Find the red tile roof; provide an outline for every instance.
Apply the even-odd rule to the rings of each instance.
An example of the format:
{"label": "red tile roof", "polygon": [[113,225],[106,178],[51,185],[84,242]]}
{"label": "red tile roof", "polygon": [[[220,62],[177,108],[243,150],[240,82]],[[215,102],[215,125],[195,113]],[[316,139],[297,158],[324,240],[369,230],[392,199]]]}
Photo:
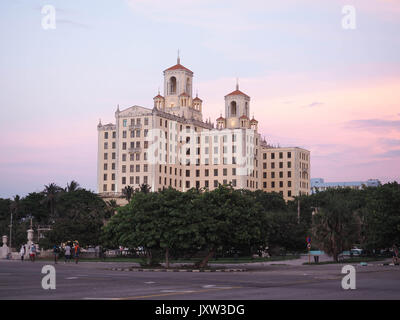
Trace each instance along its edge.
{"label": "red tile roof", "polygon": [[242,119],[250,119],[245,115],[243,115],[239,118]]}
{"label": "red tile roof", "polygon": [[198,101],[202,102],[202,100],[196,96],[193,100],[194,101]]}
{"label": "red tile roof", "polygon": [[164,100],[164,97],[159,94],[152,99],[160,98],[163,98]]}
{"label": "red tile roof", "polygon": [[188,97],[190,96],[186,93],[184,92],[179,95],[180,96],[184,96]]}
{"label": "red tile roof", "polygon": [[255,118],[254,120],[254,116],[250,122],[253,123],[258,123],[258,122]]}
{"label": "red tile roof", "polygon": [[225,96],[226,98],[226,96],[235,95],[243,95],[249,98],[250,98],[249,96],[239,90],[236,90],[232,92]]}
{"label": "red tile roof", "polygon": [[166,71],[174,70],[178,70],[180,69],[188,71],[192,73],[193,73],[193,72],[182,65],[178,63],[178,64],[175,65],[165,70],[164,69],[164,73]]}
{"label": "red tile roof", "polygon": [[218,120],[216,121],[224,120],[226,119],[221,116],[215,120]]}

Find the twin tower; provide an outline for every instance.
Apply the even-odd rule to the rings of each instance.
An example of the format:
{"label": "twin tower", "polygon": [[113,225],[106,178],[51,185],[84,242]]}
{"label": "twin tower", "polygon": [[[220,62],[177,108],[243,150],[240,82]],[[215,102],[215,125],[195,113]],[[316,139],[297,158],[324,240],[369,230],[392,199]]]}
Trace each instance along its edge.
{"label": "twin tower", "polygon": [[[164,70],[164,96],[159,94],[153,98],[154,102],[154,107],[159,110],[189,119],[202,121],[202,100],[197,95],[193,100],[193,72],[180,64],[180,58],[178,57],[176,65]],[[257,122],[254,118],[251,120],[249,119],[250,97],[239,90],[239,87],[237,83],[236,90],[225,96],[225,118],[221,116],[217,120],[217,129],[234,128],[248,128],[257,129]]]}

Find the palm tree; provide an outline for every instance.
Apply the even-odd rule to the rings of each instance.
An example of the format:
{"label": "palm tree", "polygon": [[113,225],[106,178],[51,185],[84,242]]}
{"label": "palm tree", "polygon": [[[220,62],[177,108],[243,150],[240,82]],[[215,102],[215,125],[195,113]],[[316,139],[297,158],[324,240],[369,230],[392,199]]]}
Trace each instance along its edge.
{"label": "palm tree", "polygon": [[116,214],[116,210],[119,206],[116,201],[115,199],[110,199],[112,200],[106,201],[106,204],[108,208],[110,213],[109,216],[111,216],[115,214]]}
{"label": "palm tree", "polygon": [[68,184],[67,185],[66,191],[69,192],[73,192],[80,189],[79,184],[79,183],[74,180],[73,180]]}
{"label": "palm tree", "polygon": [[140,185],[140,192],[147,193],[149,193],[151,189],[151,188],[148,184],[144,184],[144,183]]}
{"label": "palm tree", "polygon": [[123,189],[123,193],[127,201],[130,202],[130,200],[132,197],[134,190],[131,186],[127,186]]}
{"label": "palm tree", "polygon": [[45,196],[45,199],[43,199],[42,203],[46,203],[50,209],[51,218],[55,218],[56,208],[56,203],[60,193],[64,191],[65,190],[54,183],[50,183],[49,185],[45,185],[45,190],[44,188],[43,192]]}

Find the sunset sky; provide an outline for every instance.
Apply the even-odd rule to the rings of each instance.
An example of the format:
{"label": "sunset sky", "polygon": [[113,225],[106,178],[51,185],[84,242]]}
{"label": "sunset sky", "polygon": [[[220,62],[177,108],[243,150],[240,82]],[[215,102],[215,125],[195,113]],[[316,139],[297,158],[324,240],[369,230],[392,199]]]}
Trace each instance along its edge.
{"label": "sunset sky", "polygon": [[[279,1],[189,0],[51,0],[43,1],[21,0],[1,0],[0,8],[0,198],[42,190],[45,184],[54,182],[64,187],[70,180],[76,180],[83,187],[96,191],[97,153],[97,124],[113,122],[117,103],[121,109],[136,105],[152,108],[153,98],[163,83],[163,70],[175,64],[179,48],[182,64],[194,72],[194,89],[203,101],[203,117],[214,121],[224,109],[224,95],[234,90],[238,77],[240,89],[251,97],[250,112],[259,122],[259,130],[270,144],[303,147],[311,151],[311,178],[321,177],[328,181],[355,181],[376,178],[383,182],[400,181],[400,0],[285,0]],[[43,30],[41,9],[45,5],[53,5],[56,10],[56,30]],[[353,5],[356,11],[356,30],[342,29],[343,5]]]}

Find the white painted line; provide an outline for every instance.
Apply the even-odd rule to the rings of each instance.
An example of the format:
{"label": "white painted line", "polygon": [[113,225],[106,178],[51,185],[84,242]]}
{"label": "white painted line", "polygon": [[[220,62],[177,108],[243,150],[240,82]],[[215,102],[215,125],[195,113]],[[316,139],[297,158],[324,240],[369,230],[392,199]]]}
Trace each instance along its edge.
{"label": "white painted line", "polygon": [[146,282],[143,283],[150,284],[154,284],[156,282],[150,281]]}
{"label": "white painted line", "polygon": [[215,285],[204,285],[201,287],[206,288],[211,288],[217,286]]}
{"label": "white painted line", "polygon": [[159,292],[166,293],[192,293],[196,291],[188,290],[162,290]]}
{"label": "white painted line", "polygon": [[64,278],[69,280],[78,279],[78,277],[77,277],[66,277],[68,278]]}

